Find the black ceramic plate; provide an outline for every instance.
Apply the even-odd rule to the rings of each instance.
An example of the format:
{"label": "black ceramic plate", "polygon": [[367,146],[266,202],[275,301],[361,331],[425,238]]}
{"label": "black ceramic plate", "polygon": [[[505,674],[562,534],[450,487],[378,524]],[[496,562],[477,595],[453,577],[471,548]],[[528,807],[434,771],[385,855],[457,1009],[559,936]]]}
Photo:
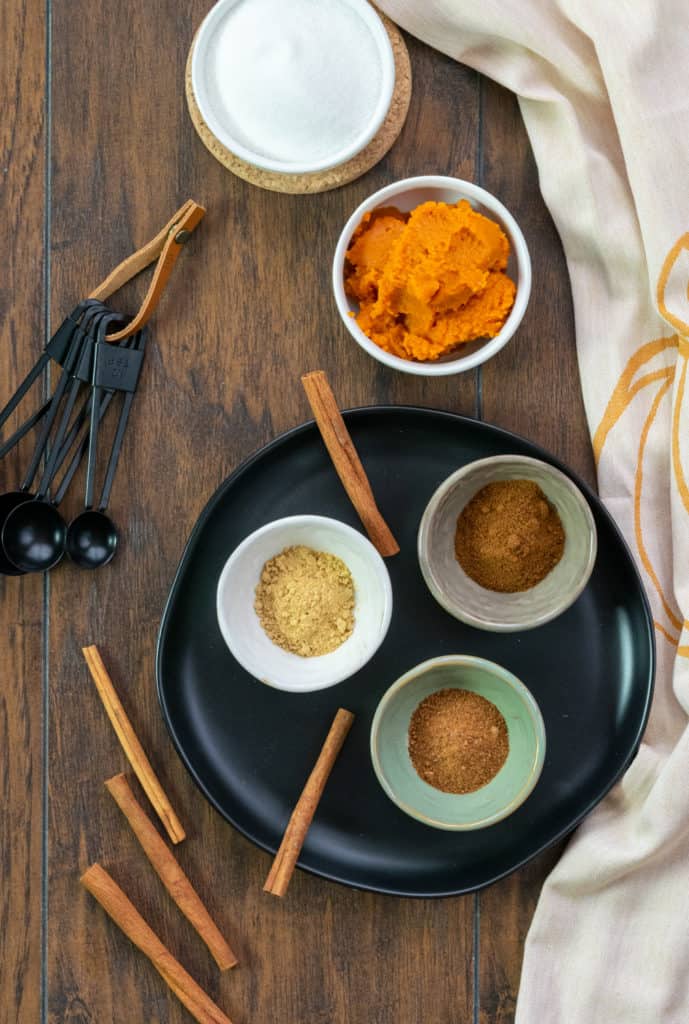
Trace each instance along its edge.
{"label": "black ceramic plate", "polygon": [[[179,753],[201,790],[222,814],[257,845],[274,851],[338,705],[352,710],[358,716],[328,783],[302,853],[299,865],[322,876],[366,889],[415,896],[458,894],[480,887],[510,872],[569,831],[602,797],[633,759],[645,725],[653,684],[654,644],[649,609],[629,551],[601,502],[577,479],[592,505],[598,530],[598,557],[591,581],[578,601],[557,620],[529,632],[502,635],[474,630],[445,613],[427,591],[416,560],[416,535],[421,515],[435,488],[454,470],[472,460],[506,452],[532,455],[568,470],[531,442],[486,424],[446,413],[405,407],[355,409],[345,417],[382,510],[400,544],[402,553],[387,561],[394,591],[393,620],[386,640],[370,663],[353,678],[330,689],[301,695],[280,692],[255,681],[234,660],[221,638],[215,614],[216,585],[223,565],[237,544],[254,529],[279,517],[303,513],[323,514],[359,526],[312,422],[283,435],[248,460],[220,487],[201,515],[184,552],[163,617],[157,652],[157,681],[163,713]],[[542,777],[529,799],[509,818],[484,830],[454,833],[431,829],[408,817],[387,798],[375,778],[369,755],[369,729],[376,704],[387,687],[406,670],[429,657],[451,653],[475,654],[499,662],[525,682],[539,703],[547,731],[547,753]]]}

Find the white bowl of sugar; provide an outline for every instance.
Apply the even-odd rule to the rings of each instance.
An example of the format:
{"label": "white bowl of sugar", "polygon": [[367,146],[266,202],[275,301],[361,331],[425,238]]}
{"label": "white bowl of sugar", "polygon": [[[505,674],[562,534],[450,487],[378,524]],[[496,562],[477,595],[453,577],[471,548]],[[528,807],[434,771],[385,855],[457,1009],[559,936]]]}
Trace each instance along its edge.
{"label": "white bowl of sugar", "polygon": [[380,17],[366,0],[219,0],[203,21],[194,44],[191,69],[193,94],[205,123],[216,138],[236,156],[258,168],[285,174],[311,174],[346,163],[369,144],[386,118],[393,94],[395,74],[392,46]]}

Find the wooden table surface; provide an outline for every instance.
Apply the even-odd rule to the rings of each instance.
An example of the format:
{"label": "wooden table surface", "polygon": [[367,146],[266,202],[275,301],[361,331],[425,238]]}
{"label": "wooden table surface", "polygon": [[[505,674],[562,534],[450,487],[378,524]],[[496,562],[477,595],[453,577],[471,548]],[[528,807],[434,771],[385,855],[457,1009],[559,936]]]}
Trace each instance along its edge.
{"label": "wooden table surface", "polygon": [[[91,576],[63,564],[46,577],[0,578],[0,740],[2,811],[0,847],[0,1019],[11,1024],[182,1022],[190,1019],[157,975],[78,885],[79,872],[96,859],[111,870],[172,950],[237,1024],[505,1024],[513,1020],[523,943],[541,883],[561,851],[556,848],[481,894],[438,901],[412,901],[356,892],[298,872],[284,902],[262,895],[269,860],[208,807],[173,751],[156,701],[153,655],[159,618],[186,538],[210,493],[247,454],[310,415],[298,379],[307,369],[326,368],[341,404],[410,403],[462,412],[513,429],[548,447],[591,481],[593,473],[578,381],[570,291],[560,244],[538,191],[537,175],[514,96],[410,38],[414,85],[410,114],[399,141],[377,168],[346,188],[314,197],[290,197],[261,191],[233,178],[202,147],[187,116],[183,85],[187,49],[209,0],[121,5],[79,0],[41,4],[12,0],[3,7],[0,40],[0,219],[5,245],[0,283],[0,405],[10,395],[60,320],[119,260],[150,237],[188,196],[208,206],[207,218],[189,242],[155,320],[153,340],[129,428],[110,509],[125,537],[113,565]],[[479,371],[436,380],[397,374],[375,363],[351,342],[337,316],[329,285],[330,260],[338,233],[353,208],[372,191],[399,178],[424,172],[455,175],[483,185],[504,200],[522,226],[533,258],[534,284],[529,310],[511,345]],[[178,855],[238,951],[243,967],[223,977],[158,883],[102,782],[126,765],[83,664],[80,647],[98,642],[123,699],[189,834]],[[18,485],[25,449],[0,466],[2,491]],[[65,503],[68,517],[78,508],[82,477]],[[132,309],[143,293],[139,284],[121,300]]]}

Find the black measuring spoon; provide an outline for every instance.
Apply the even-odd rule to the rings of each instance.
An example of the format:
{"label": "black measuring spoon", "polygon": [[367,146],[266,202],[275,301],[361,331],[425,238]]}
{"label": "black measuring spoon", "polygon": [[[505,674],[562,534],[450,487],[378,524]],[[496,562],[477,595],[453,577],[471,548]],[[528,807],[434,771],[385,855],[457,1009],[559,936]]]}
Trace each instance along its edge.
{"label": "black measuring spoon", "polygon": [[[70,378],[72,385],[58,430],[52,452],[39,484],[38,492],[32,500],[22,502],[7,515],[1,532],[2,548],[7,559],[22,572],[43,572],[55,566],[64,554],[67,526],[56,506],[48,497],[48,490],[58,466],[58,459],[62,449],[62,437],[67,427],[81,382],[76,375],[77,364],[84,352],[85,346],[91,344],[90,331],[92,320],[96,322],[99,336],[104,335],[107,324],[120,319],[120,315],[99,310],[90,317],[87,330],[82,329],[76,345],[72,345],[53,399],[56,404],[60,404]],[[98,407],[94,393],[91,399],[91,426],[98,423]],[[57,413],[56,408],[47,415],[49,419]]]}
{"label": "black measuring spoon", "polygon": [[132,349],[128,350],[125,363],[121,358],[113,378],[113,366],[104,366],[102,356],[105,350],[97,347],[94,362],[94,403],[100,386],[106,382],[113,383],[113,379],[118,379],[118,390],[126,391],[107,468],[98,508],[92,508],[93,498],[95,463],[95,446],[89,437],[89,455],[85,504],[85,509],[71,522],[67,532],[66,545],[67,554],[75,564],[84,569],[97,569],[109,563],[114,556],[118,542],[118,530],[106,512],[127,424],[141,368],[146,340],[146,332],[142,331],[135,335]]}
{"label": "black measuring spoon", "polygon": [[[31,501],[34,497],[30,489],[47,445],[52,427],[58,412],[60,403],[70,378],[72,369],[81,345],[81,340],[77,333],[76,328],[70,332],[69,345],[64,361],[62,372],[55,391],[51,399],[49,408],[43,420],[31,460],[19,489],[0,495],[0,536],[8,518],[21,505]],[[25,571],[13,563],[0,545],[0,573],[7,575],[20,575]]]}
{"label": "black measuring spoon", "polygon": [[[88,434],[80,443],[68,467],[52,500],[52,504],[56,507],[60,505],[82,460],[88,446]],[[77,416],[62,446],[62,451],[57,461],[55,471],[56,475],[65,460],[84,424],[92,406],[92,396],[89,396]],[[6,561],[11,570],[6,575],[21,575],[25,573],[11,564],[4,554],[0,544],[0,572],[5,572],[1,565]],[[101,403],[99,415],[99,423],[103,418],[109,405],[114,396],[114,392],[109,391]]]}

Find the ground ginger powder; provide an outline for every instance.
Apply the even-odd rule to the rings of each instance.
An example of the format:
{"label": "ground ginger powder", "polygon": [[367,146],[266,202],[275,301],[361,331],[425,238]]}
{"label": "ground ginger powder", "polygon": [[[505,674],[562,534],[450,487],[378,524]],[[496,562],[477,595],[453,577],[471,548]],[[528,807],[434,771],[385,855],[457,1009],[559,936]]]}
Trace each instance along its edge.
{"label": "ground ginger powder", "polygon": [[391,206],[365,214],[348,249],[345,268],[345,288],[349,297],[360,303],[356,321],[367,336],[384,350],[402,358],[420,361],[435,361],[463,343],[499,334],[514,303],[516,287],[505,272],[510,251],[509,240],[496,222],[475,211],[466,199],[454,204],[425,202],[406,215]]}
{"label": "ground ginger powder", "polygon": [[339,647],[353,633],[355,594],[351,573],[343,561],[335,555],[315,550],[303,545],[298,545],[287,548],[264,564],[255,593],[254,607],[264,631],[273,642],[285,650],[303,657],[312,657],[327,654]]}

